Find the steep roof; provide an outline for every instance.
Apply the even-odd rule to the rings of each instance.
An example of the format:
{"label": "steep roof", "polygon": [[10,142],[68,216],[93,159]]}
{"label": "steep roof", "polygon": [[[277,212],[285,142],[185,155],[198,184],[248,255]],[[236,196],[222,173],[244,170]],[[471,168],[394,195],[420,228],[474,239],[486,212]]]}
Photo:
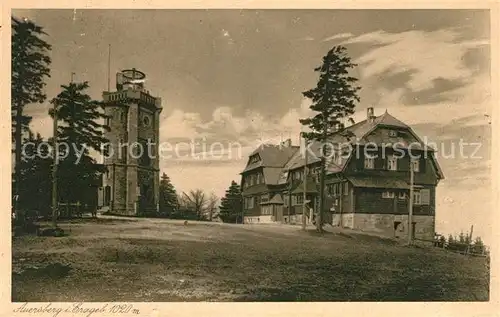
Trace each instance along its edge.
{"label": "steep roof", "polygon": [[271,167],[282,168],[294,153],[298,150],[298,146],[275,145],[271,144],[263,144],[256,149],[251,153],[249,157],[253,156],[257,153],[260,157],[260,161],[247,165],[243,172],[249,171],[259,167]]}
{"label": "steep roof", "polygon": [[[304,152],[300,150],[298,146],[268,145],[263,145],[252,152],[251,156],[257,154],[261,157],[261,161],[248,165],[243,172],[249,171],[259,167],[264,167],[264,173],[269,175],[266,178],[266,184],[284,184],[287,182],[288,172],[304,166],[305,162]],[[410,127],[387,112],[370,120],[366,119],[347,127],[342,131],[331,136],[330,143],[357,143],[361,145],[371,142],[379,143],[383,142],[383,138],[372,133],[378,127],[390,127],[407,130],[418,143],[418,145],[413,144],[411,149],[433,152],[434,150],[425,144]],[[310,141],[307,164],[310,165],[320,161],[321,143],[317,141]],[[344,155],[341,160],[336,162],[330,161],[327,164],[327,173],[337,173],[343,171],[350,158]],[[440,178],[443,180],[444,176],[438,163],[431,154],[432,162]],[[403,142],[397,148],[408,148],[408,145]],[[279,169],[270,169],[266,172],[269,167],[274,167]]]}
{"label": "steep roof", "polygon": [[409,189],[409,184],[405,181],[402,180],[395,177],[377,177],[369,176],[371,177],[353,176],[348,176],[347,178],[354,186],[358,187],[379,188],[402,189]]}
{"label": "steep roof", "polygon": [[281,194],[277,193],[272,198],[272,199],[267,202],[262,202],[261,205],[277,204],[282,205],[284,204],[284,202],[281,196]]}
{"label": "steep roof", "polygon": [[[423,150],[424,149],[433,152],[433,149],[427,146],[416,134],[409,126],[391,115],[386,111],[385,113],[371,120],[366,119],[350,126],[345,128],[344,130],[331,136],[330,142],[334,143],[359,142],[359,144],[366,144],[367,141],[376,142],[376,143],[382,141],[369,138],[370,133],[380,126],[394,127],[408,130],[411,135],[418,141],[419,145],[413,145],[412,149],[417,150]],[[305,162],[304,156],[299,149],[284,167],[286,169],[292,170],[304,166]],[[319,161],[321,145],[318,141],[312,141],[310,147],[308,161],[308,165]],[[332,162],[328,162],[327,167],[327,173],[335,173],[343,170],[348,161],[348,157],[343,157],[339,163]],[[441,170],[437,162],[433,162],[442,178],[443,176]],[[348,139],[346,136],[346,132],[352,133],[352,137]],[[408,148],[403,143],[397,147],[400,148]]]}
{"label": "steep roof", "polygon": [[278,184],[279,177],[282,171],[282,167],[265,167],[264,166],[263,171],[265,182],[266,184],[270,185],[274,185]]}
{"label": "steep roof", "polygon": [[[307,193],[317,193],[319,192],[318,187],[319,184],[316,183],[312,177],[308,177],[307,181],[307,185],[306,189]],[[304,181],[301,181],[298,185],[293,191],[292,189],[292,194],[303,193],[304,191]]]}

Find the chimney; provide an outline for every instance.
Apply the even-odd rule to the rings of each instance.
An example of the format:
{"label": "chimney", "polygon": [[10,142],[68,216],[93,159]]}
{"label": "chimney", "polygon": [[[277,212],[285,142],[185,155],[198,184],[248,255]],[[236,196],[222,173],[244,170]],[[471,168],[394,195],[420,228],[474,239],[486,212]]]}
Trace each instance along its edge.
{"label": "chimney", "polygon": [[374,112],[374,108],[373,107],[369,107],[368,109],[367,107],[367,119],[369,122],[373,122],[375,118]]}

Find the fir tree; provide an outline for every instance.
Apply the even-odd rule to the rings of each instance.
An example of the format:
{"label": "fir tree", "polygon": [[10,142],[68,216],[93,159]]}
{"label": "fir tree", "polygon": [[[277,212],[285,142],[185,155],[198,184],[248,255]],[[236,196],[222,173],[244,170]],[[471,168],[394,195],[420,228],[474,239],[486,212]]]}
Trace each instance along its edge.
{"label": "fir tree", "polygon": [[[104,131],[110,128],[98,122],[105,118],[102,102],[94,100],[84,91],[89,87],[87,82],[77,83],[72,82],[68,85],[62,85],[62,92],[55,98],[51,100],[52,104],[56,105],[58,122],[63,122],[58,127],[57,143],[66,145],[59,164],[58,173],[58,192],[59,200],[70,202],[82,201],[98,180],[99,174],[104,172],[105,168],[92,157],[89,150],[92,149],[98,153],[102,152],[102,145],[108,142],[104,135]],[[52,109],[49,113],[53,117]]]}
{"label": "fir tree", "polygon": [[304,96],[312,101],[310,109],[317,113],[312,117],[300,120],[301,124],[309,127],[312,131],[302,134],[306,139],[319,141],[324,144],[321,157],[320,192],[320,205],[318,214],[318,218],[316,222],[318,231],[322,231],[323,220],[322,213],[324,212],[325,198],[325,172],[327,140],[332,134],[338,132],[348,137],[352,136],[343,130],[342,122],[341,120],[353,114],[355,110],[356,102],[359,102],[358,91],[361,89],[355,85],[358,79],[349,75],[349,71],[357,65],[351,62],[351,58],[347,55],[346,48],[341,46],[335,46],[323,58],[323,64],[313,70],[320,73],[319,79],[316,87],[307,91],[303,92]]}
{"label": "fir tree", "polygon": [[236,222],[241,223],[243,219],[242,218],[242,213],[243,201],[241,193],[240,186],[234,181],[232,181],[230,186],[226,192],[225,196],[221,200],[221,204],[219,214],[220,219],[224,222],[234,223]]}
{"label": "fir tree", "polygon": [[166,173],[163,173],[161,177],[159,188],[159,210],[162,215],[170,216],[178,210],[179,206],[178,197],[175,189]]}
{"label": "fir tree", "polygon": [[[26,19],[18,19],[12,16],[12,28],[11,45],[12,49],[11,72],[12,79],[11,86],[11,101],[12,137],[14,141],[15,153],[15,178],[20,177],[22,139],[23,131],[29,131],[29,125],[31,118],[23,113],[25,105],[44,102],[46,98],[44,91],[45,84],[44,79],[51,76],[49,67],[51,60],[48,54],[51,49],[51,45],[44,41],[41,37],[46,34],[41,27]],[[15,183],[14,191],[21,199],[18,187],[21,183],[19,178]]]}

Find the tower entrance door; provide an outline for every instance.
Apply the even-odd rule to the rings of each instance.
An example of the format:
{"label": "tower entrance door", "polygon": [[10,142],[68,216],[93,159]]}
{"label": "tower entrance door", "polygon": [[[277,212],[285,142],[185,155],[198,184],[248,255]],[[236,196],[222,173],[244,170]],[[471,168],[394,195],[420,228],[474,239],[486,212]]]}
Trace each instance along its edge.
{"label": "tower entrance door", "polygon": [[140,197],[139,202],[139,212],[142,213],[148,213],[155,212],[154,200],[152,187],[151,186],[147,184],[143,184],[141,187]]}

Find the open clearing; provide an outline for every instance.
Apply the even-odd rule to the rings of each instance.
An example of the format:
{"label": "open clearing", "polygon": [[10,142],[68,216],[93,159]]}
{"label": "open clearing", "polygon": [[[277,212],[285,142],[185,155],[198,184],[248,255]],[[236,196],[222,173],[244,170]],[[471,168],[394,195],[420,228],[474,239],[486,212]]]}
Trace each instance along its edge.
{"label": "open clearing", "polygon": [[128,220],[96,219],[60,224],[70,235],[61,238],[26,236],[13,238],[12,247],[13,266],[12,281],[12,301],[18,301],[280,301],[487,301],[489,297],[489,269],[485,258],[468,257],[438,249],[407,247],[393,241],[348,231],[319,235],[313,231],[303,232],[300,227],[281,225],[241,225],[190,222],[186,227],[182,221],[139,219]]}

